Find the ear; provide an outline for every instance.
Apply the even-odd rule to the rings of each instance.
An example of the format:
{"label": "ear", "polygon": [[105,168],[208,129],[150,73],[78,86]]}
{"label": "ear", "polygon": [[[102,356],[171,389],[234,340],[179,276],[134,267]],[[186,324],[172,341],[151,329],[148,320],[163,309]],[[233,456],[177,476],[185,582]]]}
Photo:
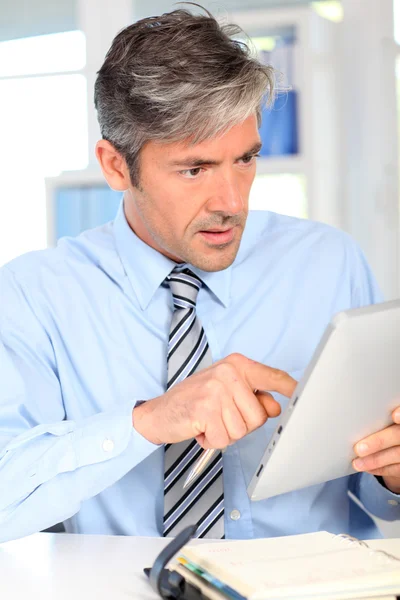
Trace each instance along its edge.
{"label": "ear", "polygon": [[95,150],[96,156],[102,170],[103,174],[109,185],[113,190],[120,191],[126,191],[131,185],[128,167],[125,160],[109,141],[102,139],[97,142]]}

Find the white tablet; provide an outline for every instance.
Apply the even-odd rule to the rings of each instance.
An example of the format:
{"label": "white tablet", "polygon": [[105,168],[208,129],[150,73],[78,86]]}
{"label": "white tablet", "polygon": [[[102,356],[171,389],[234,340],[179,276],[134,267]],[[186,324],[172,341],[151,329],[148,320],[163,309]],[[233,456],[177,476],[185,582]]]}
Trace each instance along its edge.
{"label": "white tablet", "polygon": [[342,312],[335,316],[325,332],[311,361],[281,417],[262,458],[248,487],[248,494],[252,500],[259,500],[348,475],[355,472],[351,464],[355,456],[353,449],[354,443],[392,423],[391,413],[400,403],[400,299],[366,307]]}

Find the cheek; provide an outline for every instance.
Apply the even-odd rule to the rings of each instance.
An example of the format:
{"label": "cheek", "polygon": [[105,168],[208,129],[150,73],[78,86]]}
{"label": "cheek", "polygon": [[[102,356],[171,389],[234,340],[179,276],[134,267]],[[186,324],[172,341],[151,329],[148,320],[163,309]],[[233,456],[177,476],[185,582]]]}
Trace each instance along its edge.
{"label": "cheek", "polygon": [[242,197],[248,199],[252,185],[254,181],[256,174],[256,172],[255,167],[251,172],[247,173],[243,178],[241,182],[241,189]]}
{"label": "cheek", "polygon": [[193,211],[193,207],[186,198],[182,199],[174,197],[166,199],[164,195],[163,201],[159,205],[157,218],[159,226],[162,230],[169,232],[172,237],[182,237],[195,216],[195,212]]}
{"label": "cheek", "polygon": [[196,217],[201,210],[203,203],[198,201],[194,190],[187,189],[189,190],[183,190],[169,192],[166,194],[161,195],[162,200],[160,210],[167,223],[173,223],[174,229],[178,229],[183,232]]}
{"label": "cheek", "polygon": [[146,178],[143,182],[143,186],[145,193],[142,199],[142,210],[147,219],[157,231],[166,235],[171,239],[184,237],[187,232],[190,228],[191,223],[196,220],[201,213],[207,193],[203,186],[188,186],[182,185],[179,181],[164,174],[151,178],[148,173]]}

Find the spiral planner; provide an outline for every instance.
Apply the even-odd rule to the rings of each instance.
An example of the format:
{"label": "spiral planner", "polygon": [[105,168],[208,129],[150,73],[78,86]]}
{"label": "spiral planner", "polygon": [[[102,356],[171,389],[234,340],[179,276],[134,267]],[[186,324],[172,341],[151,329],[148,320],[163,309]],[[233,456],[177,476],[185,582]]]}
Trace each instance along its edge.
{"label": "spiral planner", "polygon": [[181,594],[181,598],[189,597],[216,600],[267,600],[271,599],[298,600],[352,600],[364,598],[377,599],[396,599],[400,594],[400,559],[384,551],[370,549],[366,543],[345,535],[336,535],[326,532],[320,532],[283,537],[234,541],[221,541],[195,545],[185,545],[179,549],[175,546],[175,556],[169,563],[169,570],[163,569],[171,575],[171,581],[180,582],[175,589],[190,589],[190,594]]}

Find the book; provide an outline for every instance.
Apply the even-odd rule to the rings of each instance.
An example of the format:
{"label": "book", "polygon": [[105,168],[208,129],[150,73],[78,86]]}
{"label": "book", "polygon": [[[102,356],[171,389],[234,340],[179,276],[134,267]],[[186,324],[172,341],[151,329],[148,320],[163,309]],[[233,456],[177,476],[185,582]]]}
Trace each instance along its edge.
{"label": "book", "polygon": [[273,538],[217,542],[184,546],[177,556],[178,563],[174,568],[188,581],[199,588],[205,596],[213,600],[267,600],[271,599],[300,600],[316,599],[333,600],[352,600],[364,598],[395,598],[400,592],[400,559],[382,550],[373,550],[364,542],[345,535],[334,535],[327,532]]}

